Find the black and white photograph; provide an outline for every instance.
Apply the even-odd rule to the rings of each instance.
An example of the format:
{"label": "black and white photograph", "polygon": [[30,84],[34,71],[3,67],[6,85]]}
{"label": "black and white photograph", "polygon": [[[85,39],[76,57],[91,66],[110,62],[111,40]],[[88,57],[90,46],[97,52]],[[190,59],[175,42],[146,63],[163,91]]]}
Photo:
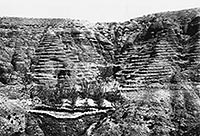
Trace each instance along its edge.
{"label": "black and white photograph", "polygon": [[200,0],[0,0],[0,136],[200,136]]}

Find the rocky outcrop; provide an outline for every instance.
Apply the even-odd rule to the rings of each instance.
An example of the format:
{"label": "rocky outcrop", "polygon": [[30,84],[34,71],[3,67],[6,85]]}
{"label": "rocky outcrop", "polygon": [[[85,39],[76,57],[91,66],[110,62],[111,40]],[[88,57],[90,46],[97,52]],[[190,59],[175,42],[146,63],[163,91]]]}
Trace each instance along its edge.
{"label": "rocky outcrop", "polygon": [[[199,75],[199,61],[200,29],[199,16],[200,11],[198,8],[186,10],[153,14],[137,18],[121,23],[101,23],[91,24],[85,21],[65,19],[38,19],[16,18],[0,18],[0,86],[1,100],[6,100],[1,102],[0,125],[2,134],[9,135],[52,135],[56,136],[73,135],[138,135],[149,136],[164,135],[168,136],[189,135],[198,135],[200,115],[200,98],[199,88],[200,84]],[[27,121],[17,119],[21,116]],[[18,123],[23,121],[23,125]]]}

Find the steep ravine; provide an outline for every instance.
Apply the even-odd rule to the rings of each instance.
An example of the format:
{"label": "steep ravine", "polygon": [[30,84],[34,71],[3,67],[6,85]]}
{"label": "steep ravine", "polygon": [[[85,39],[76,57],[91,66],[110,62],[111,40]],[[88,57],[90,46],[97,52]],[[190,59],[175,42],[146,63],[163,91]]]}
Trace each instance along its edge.
{"label": "steep ravine", "polygon": [[120,23],[101,23],[91,24],[85,21],[65,19],[35,19],[4,17],[0,19],[0,132],[0,136],[63,136],[67,135],[74,136],[106,136],[110,135],[129,136],[196,136],[200,135],[200,65],[200,8],[185,10],[159,13],[136,18]]}

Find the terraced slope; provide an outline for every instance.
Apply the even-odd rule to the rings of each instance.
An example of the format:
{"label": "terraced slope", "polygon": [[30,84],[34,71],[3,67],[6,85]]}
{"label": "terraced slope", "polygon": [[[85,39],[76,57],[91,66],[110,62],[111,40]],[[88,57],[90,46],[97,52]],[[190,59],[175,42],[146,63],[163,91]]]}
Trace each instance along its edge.
{"label": "terraced slope", "polygon": [[[30,135],[52,135],[56,136],[73,135],[135,135],[152,136],[161,135],[165,136],[194,135],[198,135],[200,116],[200,73],[199,69],[200,55],[199,49],[200,45],[200,11],[197,7],[196,9],[159,13],[136,18],[122,23],[101,23],[91,24],[84,21],[65,19],[38,19],[16,18],[0,18],[0,94],[3,100],[8,100],[1,102],[0,123],[2,134],[9,135],[13,134]],[[17,116],[24,116],[27,120],[26,125],[20,125],[16,127],[16,124],[25,120],[19,120]],[[21,105],[15,108],[11,107],[6,107],[6,101],[8,105]]]}

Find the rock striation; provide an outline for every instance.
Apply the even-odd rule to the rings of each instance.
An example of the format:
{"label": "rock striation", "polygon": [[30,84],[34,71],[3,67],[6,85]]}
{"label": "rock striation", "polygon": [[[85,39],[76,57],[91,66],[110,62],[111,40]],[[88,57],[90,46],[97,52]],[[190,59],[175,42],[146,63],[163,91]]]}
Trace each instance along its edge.
{"label": "rock striation", "polygon": [[[35,19],[4,17],[0,19],[0,97],[3,99],[0,102],[0,132],[5,135],[26,135],[30,136],[35,135],[41,136],[88,135],[98,136],[103,135],[111,135],[178,136],[199,135],[200,107],[200,75],[199,71],[200,55],[199,49],[200,45],[200,8],[191,9],[178,11],[159,13],[136,18],[120,23],[111,22],[91,24],[85,21],[65,19]],[[18,118],[22,116],[22,121]]]}

